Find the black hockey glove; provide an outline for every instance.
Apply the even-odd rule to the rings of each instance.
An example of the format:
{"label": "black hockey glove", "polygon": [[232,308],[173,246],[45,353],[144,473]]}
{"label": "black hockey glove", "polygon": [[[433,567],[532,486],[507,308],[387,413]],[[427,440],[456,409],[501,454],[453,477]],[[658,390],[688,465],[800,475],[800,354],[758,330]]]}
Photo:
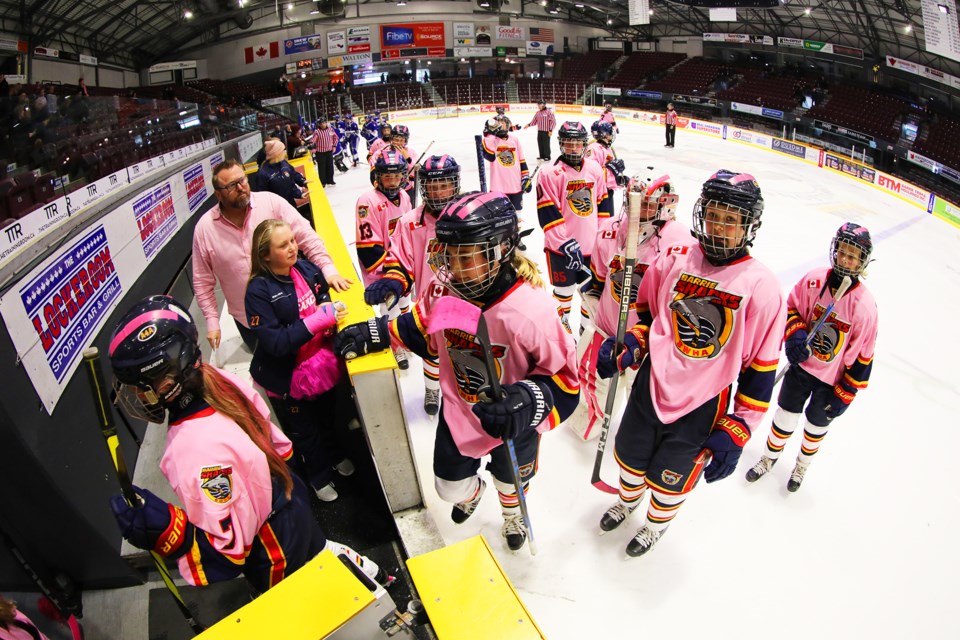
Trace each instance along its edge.
{"label": "black hockey glove", "polygon": [[371,305],[384,303],[389,301],[388,308],[392,308],[398,304],[399,300],[403,294],[404,286],[400,280],[389,276],[378,279],[367,286],[364,292],[364,301]]}
{"label": "black hockey glove", "polygon": [[529,176],[525,176],[521,178],[521,188],[523,193],[530,193],[532,189],[532,180]]}
{"label": "black hockey glove", "polygon": [[478,418],[484,431],[492,437],[505,440],[515,438],[526,430],[535,428],[549,415],[554,405],[552,394],[548,388],[530,380],[522,380],[516,383],[502,386],[504,397],[499,401],[476,403],[471,410]]}
{"label": "black hockey glove", "polygon": [[733,414],[727,414],[719,418],[714,425],[710,434],[703,445],[703,449],[711,452],[712,460],[704,471],[704,477],[708,483],[725,478],[734,472],[741,455],[744,446],[751,436],[750,429],[740,417]]}
{"label": "black hockey glove", "polygon": [[143,501],[135,507],[128,505],[123,496],[111,496],[110,505],[123,536],[133,545],[141,549],[154,551],[162,556],[176,558],[181,556],[192,548],[195,531],[194,527],[188,520],[184,510],[163,500],[148,490],[133,486],[134,490]]}
{"label": "black hockey glove", "polygon": [[811,351],[806,341],[808,337],[808,332],[806,324],[800,317],[798,313],[791,311],[788,315],[787,325],[785,329],[785,353],[791,365],[797,365],[805,361],[811,355]]}
{"label": "black hockey glove", "polygon": [[616,336],[609,337],[601,344],[597,357],[597,373],[602,379],[610,378],[619,372],[623,372],[628,368],[638,368],[648,350],[647,341],[648,329],[642,325],[637,325],[626,331],[624,336],[623,349],[618,356],[613,353],[616,343]]}
{"label": "black hockey glove", "polygon": [[857,389],[843,378],[834,386],[834,395],[828,402],[824,409],[824,413],[829,421],[843,414],[856,396]]}
{"label": "black hockey glove", "polygon": [[347,360],[373,352],[384,350],[390,347],[390,339],[388,327],[389,322],[386,317],[372,318],[366,322],[349,325],[340,330],[335,337],[334,348],[337,353]]}
{"label": "black hockey glove", "polygon": [[607,169],[614,175],[616,182],[619,186],[626,186],[629,182],[629,176],[626,175],[625,170],[625,162],[621,159],[615,159],[609,161],[606,165]]}

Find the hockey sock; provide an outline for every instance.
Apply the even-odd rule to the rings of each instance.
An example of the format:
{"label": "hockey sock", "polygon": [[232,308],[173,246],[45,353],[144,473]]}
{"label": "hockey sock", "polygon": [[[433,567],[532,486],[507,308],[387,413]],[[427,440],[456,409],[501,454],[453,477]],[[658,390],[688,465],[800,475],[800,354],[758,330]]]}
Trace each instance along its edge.
{"label": "hockey sock", "polygon": [[828,426],[821,426],[813,425],[808,423],[804,430],[803,440],[800,453],[797,458],[798,462],[805,464],[809,464],[814,456],[817,452],[829,428]]}
{"label": "hockey sock", "polygon": [[[519,500],[515,486],[511,483],[505,483],[495,478],[494,477],[493,482],[498,492],[498,496],[501,506],[502,513],[506,516],[512,515],[520,513],[519,504]],[[529,481],[523,483],[523,487],[524,495],[527,495],[529,491]]]}
{"label": "hockey sock", "polygon": [[782,408],[778,408],[767,440],[767,451],[766,456],[775,460],[779,457],[787,441],[791,436],[795,430],[799,422],[800,414],[786,411]]}
{"label": "hockey sock", "polygon": [[635,472],[621,465],[620,470],[620,479],[619,498],[621,503],[633,509],[643,497],[647,487],[645,480],[645,472]]}
{"label": "hockey sock", "polygon": [[409,311],[411,304],[411,299],[410,295],[406,295],[401,298],[397,307],[399,309],[399,313],[405,313]]}
{"label": "hockey sock", "polygon": [[574,284],[569,286],[557,287],[553,288],[553,296],[558,302],[557,312],[565,327],[569,330],[569,316],[572,305],[573,294],[576,288]]}
{"label": "hockey sock", "polygon": [[329,549],[333,554],[338,556],[342,554],[344,555],[367,575],[371,579],[374,581],[379,571],[379,566],[372,560],[360,554],[351,548],[343,544],[327,539],[324,550]]}
{"label": "hockey sock", "polygon": [[650,529],[656,531],[661,531],[667,528],[675,516],[685,500],[687,494],[673,494],[667,493],[651,488],[651,499],[648,509],[646,526]]}
{"label": "hockey sock", "polygon": [[425,386],[426,389],[440,390],[439,376],[439,358],[429,357],[423,359],[423,370]]}

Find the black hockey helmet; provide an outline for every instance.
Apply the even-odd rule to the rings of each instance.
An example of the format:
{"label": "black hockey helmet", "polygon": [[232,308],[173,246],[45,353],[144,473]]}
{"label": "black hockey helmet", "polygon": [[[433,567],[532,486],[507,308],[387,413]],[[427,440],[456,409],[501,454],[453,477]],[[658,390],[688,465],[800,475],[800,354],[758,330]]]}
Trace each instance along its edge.
{"label": "black hockey helmet", "polygon": [[[436,225],[436,240],[430,248],[429,263],[441,282],[463,297],[474,300],[483,295],[495,281],[500,265],[510,261],[519,243],[519,228],[517,214],[510,200],[504,194],[496,192],[470,192],[451,201],[443,209],[438,217]],[[471,264],[468,269],[462,264]]]}
{"label": "black hockey helmet", "polygon": [[[433,211],[438,212],[458,194],[460,189],[460,179],[461,167],[453,157],[448,155],[434,155],[426,159],[419,172],[420,194],[426,206]],[[449,184],[453,187],[449,195],[437,196],[434,189],[428,189],[429,185]]]}
{"label": "black hockey helmet", "polygon": [[381,137],[384,141],[389,142],[392,137],[392,127],[389,123],[383,122],[379,128]]}
{"label": "black hockey helmet", "polygon": [[612,145],[616,138],[616,132],[612,123],[608,122],[604,122],[596,121],[592,129],[593,137],[599,142],[607,146]]}
{"label": "black hockey helmet", "polygon": [[[726,264],[745,255],[748,247],[752,245],[757,231],[760,226],[764,203],[759,185],[753,175],[721,169],[714,174],[703,184],[701,194],[694,206],[693,219],[693,231],[705,254],[712,263],[718,265]],[[737,221],[724,223],[721,217],[723,213],[734,213],[738,215]],[[738,227],[729,230],[725,227]]]}
{"label": "black hockey helmet", "polygon": [[562,154],[565,160],[570,164],[579,164],[583,159],[589,139],[589,135],[583,124],[577,121],[567,121],[562,124],[558,131],[558,142]]}
{"label": "black hockey helmet", "polygon": [[[376,180],[377,189],[390,198],[395,197],[400,190],[403,179],[407,172],[408,168],[408,164],[406,160],[399,151],[391,148],[385,148],[378,154],[374,164],[374,176]],[[385,186],[382,177],[389,174],[401,175],[400,181],[396,187],[389,187]]]}
{"label": "black hockey helmet", "polygon": [[495,107],[496,114],[500,116],[506,115],[505,114],[505,107],[499,105]]}
{"label": "black hockey helmet", "polygon": [[[863,273],[870,260],[873,246],[869,230],[862,226],[852,222],[846,222],[837,231],[831,243],[830,257],[833,270],[840,277],[848,276],[856,280]],[[860,261],[858,266],[853,268],[840,266],[839,261],[839,252],[844,248],[853,248],[860,251]]]}
{"label": "black hockey helmet", "polygon": [[484,135],[489,134],[493,134],[499,137],[506,138],[508,134],[507,129],[503,121],[495,117],[487,119],[484,126]]}
{"label": "black hockey helmet", "polygon": [[130,415],[154,422],[162,422],[166,407],[177,399],[186,384],[198,375],[201,361],[197,328],[187,308],[172,297],[161,295],[154,295],[138,302],[125,313],[114,330],[109,345],[110,364],[116,379],[118,396],[121,404]]}
{"label": "black hockey helmet", "polygon": [[410,137],[410,131],[408,126],[400,124],[393,127],[392,138],[396,138],[399,137],[404,138],[405,141],[409,141]]}

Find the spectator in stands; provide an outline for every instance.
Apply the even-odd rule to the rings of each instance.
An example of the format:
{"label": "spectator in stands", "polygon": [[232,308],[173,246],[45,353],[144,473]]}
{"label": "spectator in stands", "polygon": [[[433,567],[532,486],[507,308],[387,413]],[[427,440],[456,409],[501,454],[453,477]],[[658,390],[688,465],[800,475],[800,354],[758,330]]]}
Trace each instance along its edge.
{"label": "spectator in stands", "polygon": [[215,288],[218,280],[229,312],[234,319],[243,340],[252,350],[257,339],[247,325],[244,297],[250,274],[252,235],[257,225],[265,219],[281,219],[289,224],[300,248],[311,262],[320,267],[329,285],[336,291],[345,291],[353,282],[339,274],[322,241],[301,216],[283,198],[268,192],[251,193],[243,165],[235,160],[227,160],[217,165],[213,171],[212,184],[218,204],[202,216],[195,228],[193,240],[193,285],[198,304],[206,320],[208,341],[214,349],[219,347],[221,337],[220,314]]}
{"label": "spectator in stands", "polygon": [[665,128],[666,142],[665,147],[674,148],[676,126],[677,114],[672,103],[668,103],[666,110],[664,122],[665,122]]}
{"label": "spectator in stands", "polygon": [[325,116],[321,116],[318,122],[318,126],[313,135],[313,142],[315,150],[315,158],[321,183],[324,187],[336,184],[334,180],[334,167],[333,154],[339,138],[337,134],[329,125]]}
{"label": "spectator in stands", "polygon": [[287,162],[287,154],[282,142],[275,139],[268,139],[265,144],[265,160],[259,167],[257,178],[258,190],[272,192],[283,198],[292,206],[298,209],[299,213],[313,225],[308,202],[301,207],[296,202],[307,194],[303,191],[307,185],[307,179]]}
{"label": "spectator in stands", "polygon": [[551,160],[550,139],[553,131],[556,126],[556,120],[553,112],[549,110],[545,102],[541,100],[538,104],[539,109],[535,114],[530,123],[523,128],[527,128],[536,125],[538,130],[538,139],[539,155],[538,160],[547,161]]}
{"label": "spectator in stands", "polygon": [[298,157],[297,153],[297,149],[305,145],[301,133],[301,128],[299,124],[291,125],[287,136],[286,147],[287,154],[289,158],[294,158]]}
{"label": "spectator in stands", "polygon": [[78,94],[84,96],[89,96],[89,93],[84,81],[84,77],[79,77],[78,82]]}

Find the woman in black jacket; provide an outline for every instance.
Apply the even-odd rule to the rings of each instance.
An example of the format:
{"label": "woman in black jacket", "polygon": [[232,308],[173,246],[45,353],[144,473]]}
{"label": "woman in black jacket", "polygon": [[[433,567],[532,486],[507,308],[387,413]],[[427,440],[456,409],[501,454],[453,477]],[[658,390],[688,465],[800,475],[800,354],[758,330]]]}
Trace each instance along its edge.
{"label": "woman in black jacket", "polygon": [[342,361],[334,354],[331,347],[337,321],[346,315],[346,305],[330,302],[327,283],[318,267],[307,260],[298,258],[298,247],[289,224],[281,220],[272,219],[261,222],[254,231],[251,274],[245,298],[248,324],[258,339],[250,371],[255,382],[264,388],[281,426],[294,445],[296,457],[302,461],[307,479],[321,500],[328,502],[338,498],[332,481],[334,467],[342,476],[352,475],[354,467],[337,443],[334,435],[335,387],[344,377]]}

